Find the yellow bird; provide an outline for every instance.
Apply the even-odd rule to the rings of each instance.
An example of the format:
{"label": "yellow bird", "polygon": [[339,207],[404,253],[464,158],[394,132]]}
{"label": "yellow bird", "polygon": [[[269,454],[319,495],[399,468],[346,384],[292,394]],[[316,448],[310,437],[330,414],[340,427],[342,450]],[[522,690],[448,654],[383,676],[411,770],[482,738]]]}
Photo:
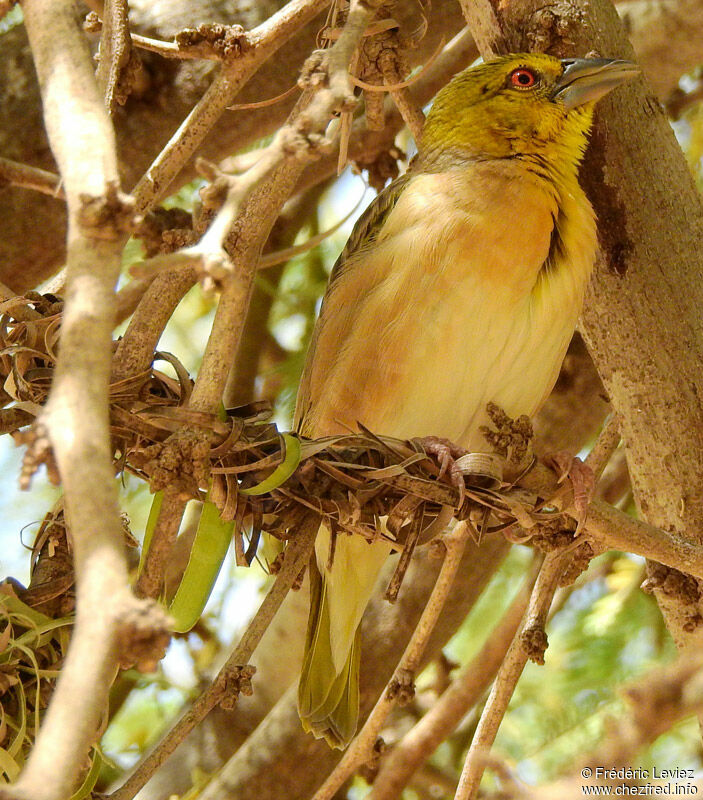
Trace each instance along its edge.
{"label": "yellow bird", "polygon": [[[630,61],[600,59],[560,59],[540,54],[508,55],[461,72],[436,96],[418,146],[418,154],[407,173],[385,188],[361,217],[333,271],[308,355],[296,407],[297,430],[309,438],[349,432],[361,423],[375,433],[400,438],[440,436],[474,452],[491,452],[479,428],[490,423],[485,408],[492,400],[510,416],[534,415],[551,391],[577,321],[597,249],[594,212],[578,182],[578,169],[586,146],[595,102],[638,70]],[[297,703],[304,728],[334,747],[346,747],[356,731],[359,704],[360,620],[391,547],[384,541],[369,543],[360,536],[339,535],[329,570],[330,532],[322,525],[316,539],[307,642]]]}

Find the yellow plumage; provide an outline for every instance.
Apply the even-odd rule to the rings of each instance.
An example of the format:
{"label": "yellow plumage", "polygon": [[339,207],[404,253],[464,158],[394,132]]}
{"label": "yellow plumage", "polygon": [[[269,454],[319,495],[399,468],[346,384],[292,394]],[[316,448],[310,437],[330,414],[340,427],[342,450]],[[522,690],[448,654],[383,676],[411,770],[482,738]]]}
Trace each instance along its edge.
{"label": "yellow plumage", "polygon": [[[552,388],[577,320],[596,250],[594,212],[576,180],[595,100],[634,71],[626,62],[587,61],[563,62],[545,55],[514,55],[462,72],[436,97],[411,171],[384,190],[360,220],[333,273],[307,360],[296,409],[297,425],[305,436],[317,437],[354,430],[360,422],[376,433],[400,438],[442,436],[472,451],[491,451],[478,429],[488,423],[486,405],[493,401],[512,417],[535,414]],[[345,746],[355,731],[358,713],[359,622],[390,548],[384,541],[370,544],[359,537],[339,536],[331,569],[327,569],[330,533],[322,526],[315,546],[319,574],[314,576],[306,655],[299,688],[299,708],[304,727],[334,746]]]}

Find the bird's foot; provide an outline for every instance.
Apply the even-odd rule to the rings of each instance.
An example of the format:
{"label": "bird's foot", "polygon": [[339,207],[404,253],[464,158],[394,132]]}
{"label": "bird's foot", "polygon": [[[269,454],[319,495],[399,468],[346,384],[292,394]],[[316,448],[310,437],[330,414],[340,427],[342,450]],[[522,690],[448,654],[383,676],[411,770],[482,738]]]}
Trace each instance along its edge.
{"label": "bird's foot", "polygon": [[420,445],[427,455],[434,457],[439,467],[438,481],[442,479],[447,474],[451,483],[460,493],[459,502],[459,508],[463,503],[466,489],[463,472],[456,460],[470,452],[445,438],[434,436],[427,436],[412,440]]}
{"label": "bird's foot", "polygon": [[560,451],[545,458],[548,465],[555,469],[558,474],[558,483],[562,484],[568,477],[572,486],[577,523],[576,536],[580,533],[587,516],[588,508],[594,493],[596,482],[593,470],[579,458],[566,451]]}

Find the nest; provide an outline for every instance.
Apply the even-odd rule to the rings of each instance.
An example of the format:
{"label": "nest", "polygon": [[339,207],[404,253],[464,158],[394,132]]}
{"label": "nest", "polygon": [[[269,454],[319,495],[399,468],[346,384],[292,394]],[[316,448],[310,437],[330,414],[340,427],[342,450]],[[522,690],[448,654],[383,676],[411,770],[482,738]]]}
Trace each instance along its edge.
{"label": "nest", "polygon": [[[170,487],[191,498],[203,500],[207,492],[225,520],[234,520],[238,563],[251,563],[262,530],[284,541],[292,536],[304,516],[313,513],[326,521],[334,535],[350,533],[373,540],[381,536],[406,549],[426,540],[443,510],[452,509],[454,517],[470,520],[477,537],[508,528],[516,523],[529,524],[554,519],[554,512],[540,507],[538,496],[502,479],[502,464],[510,455],[509,435],[491,433],[501,455],[478,455],[460,458],[465,489],[454,486],[419,440],[406,441],[378,436],[361,426],[358,432],[312,440],[280,433],[271,421],[271,408],[262,402],[234,409],[217,417],[188,409],[193,383],[180,361],[169,353],[157,352],[151,368],[110,385],[110,416],[115,458],[120,468],[148,481],[153,492]],[[38,414],[47,396],[56,359],[61,300],[32,293],[3,304],[5,312],[0,321],[0,373],[4,378],[6,401],[14,400],[14,407],[3,409],[5,429],[16,430]],[[505,416],[493,410],[495,422],[509,432]],[[173,367],[175,378],[156,367],[164,361]],[[524,440],[524,421],[514,426]],[[250,536],[247,547],[242,540],[243,532]]]}

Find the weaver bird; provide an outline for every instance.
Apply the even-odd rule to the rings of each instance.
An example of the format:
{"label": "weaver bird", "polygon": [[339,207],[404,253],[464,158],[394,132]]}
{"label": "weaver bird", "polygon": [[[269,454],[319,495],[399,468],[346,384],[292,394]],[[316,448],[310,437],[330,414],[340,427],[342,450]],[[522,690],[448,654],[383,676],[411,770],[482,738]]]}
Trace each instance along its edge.
{"label": "weaver bird", "polygon": [[[534,415],[552,389],[577,320],[597,249],[594,212],[578,182],[578,168],[586,146],[595,102],[637,71],[631,62],[600,59],[558,59],[547,55],[520,54],[505,56],[461,72],[435,97],[411,169],[381,192],[359,220],[334,269],[309,350],[296,406],[296,427],[304,436],[319,437],[357,430],[358,422],[377,434],[400,438],[443,437],[473,452],[492,452],[479,427],[490,424],[485,407],[493,401],[511,417]],[[330,531],[322,525],[316,539],[306,651],[299,687],[298,709],[305,729],[336,747],[345,747],[356,731],[359,702],[360,621],[391,545],[384,538],[370,543],[360,536],[338,535],[329,569]]]}

